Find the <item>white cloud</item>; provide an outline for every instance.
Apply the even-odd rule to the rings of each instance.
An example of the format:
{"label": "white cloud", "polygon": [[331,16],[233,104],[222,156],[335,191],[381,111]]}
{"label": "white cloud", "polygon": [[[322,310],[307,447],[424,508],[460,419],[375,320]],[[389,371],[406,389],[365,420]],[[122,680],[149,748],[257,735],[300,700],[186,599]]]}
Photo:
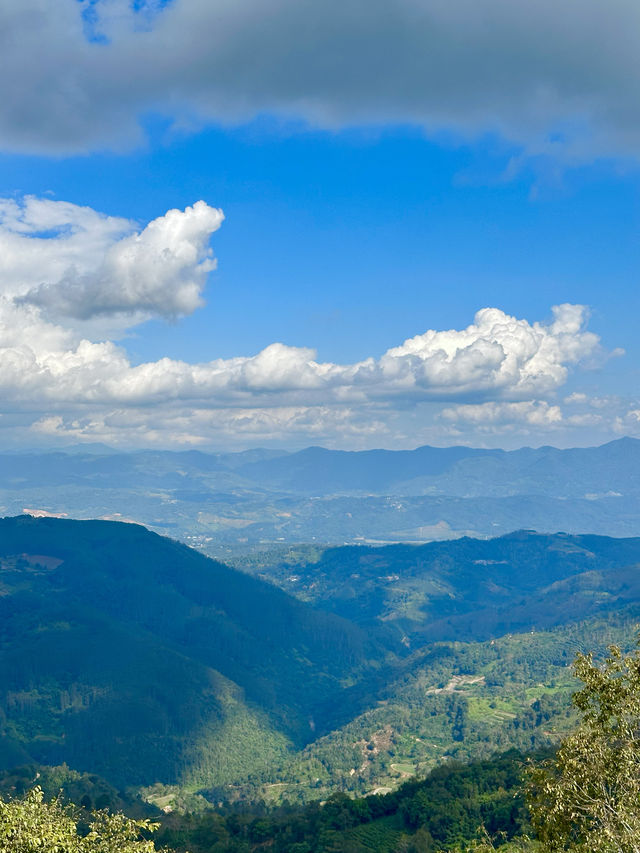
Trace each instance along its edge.
{"label": "white cloud", "polygon": [[588,402],[588,397],[585,393],[581,392],[574,392],[564,398],[564,403],[570,405],[580,405]]}
{"label": "white cloud", "polygon": [[212,432],[225,436],[242,435],[257,441],[274,434],[325,436],[331,432],[352,438],[383,434],[399,409],[446,402],[459,404],[444,411],[440,424],[516,422],[547,429],[561,418],[558,407],[544,400],[565,384],[572,367],[591,363],[600,349],[599,336],[587,330],[588,312],[584,305],[555,305],[549,323],[516,318],[496,308],[483,308],[466,329],[429,330],[378,356],[352,364],[317,361],[315,350],[275,342],[256,354],[195,364],[168,358],[132,366],[125,348],[107,336],[87,333],[105,312],[120,333],[153,314],[170,317],[194,310],[201,302],[206,275],[213,264],[207,239],[222,221],[222,213],[201,201],[183,211],[170,211],[145,227],[62,202],[29,198],[22,202],[0,201],[0,413],[24,413],[39,435],[139,440],[208,443]]}
{"label": "white cloud", "polygon": [[603,417],[599,415],[591,413],[584,413],[572,415],[565,419],[565,423],[573,427],[595,427],[603,425],[606,429],[608,425]]}
{"label": "white cloud", "polygon": [[616,413],[616,417],[612,427],[617,435],[628,435],[636,437],[640,437],[640,401],[636,400],[631,404],[627,403],[627,406],[620,405]]}
{"label": "white cloud", "polygon": [[329,445],[366,445],[371,441],[378,443],[385,440],[389,434],[388,426],[383,420],[353,409],[317,406],[313,407],[240,408],[211,410],[195,409],[164,409],[154,412],[153,418],[144,410],[119,410],[87,416],[71,416],[51,415],[40,418],[31,424],[30,433],[46,438],[78,442],[102,442],[115,446],[191,445],[195,446],[210,445],[213,439],[220,446],[243,448],[265,442],[266,437],[270,442],[284,441],[305,444],[311,441]]}
{"label": "white cloud", "polygon": [[22,296],[42,284],[53,284],[60,281],[70,268],[76,270],[79,275],[87,274],[96,267],[96,258],[102,258],[107,250],[118,240],[133,232],[135,224],[127,219],[106,216],[91,209],[66,202],[28,196],[22,200],[0,199],[0,290],[4,296]]}
{"label": "white cloud", "polygon": [[544,399],[509,402],[499,401],[490,401],[478,404],[461,404],[442,408],[436,418],[445,428],[449,426],[451,436],[472,443],[483,435],[504,441],[504,437],[517,436],[520,442],[524,437],[533,436],[536,441],[545,441],[545,434],[552,433],[555,441],[565,446],[585,443],[585,438],[595,444],[610,440],[614,435],[640,435],[640,408],[627,399],[613,395],[605,397],[590,396],[583,392],[574,392],[564,398],[563,403],[570,408],[565,413],[558,404]]}
{"label": "white cloud", "polygon": [[458,424],[462,423],[474,425],[480,428],[500,429],[517,427],[522,425],[541,428],[559,425],[563,420],[561,409],[556,405],[550,405],[547,401],[534,400],[508,403],[500,402],[491,402],[475,405],[464,404],[444,409],[441,414],[442,419]]}
{"label": "white cloud", "polygon": [[555,322],[548,326],[518,321],[496,309],[480,311],[474,324],[461,332],[426,332],[420,349],[415,349],[415,339],[376,358],[349,365],[316,362],[313,350],[273,343],[253,357],[240,357],[193,364],[166,358],[132,367],[124,350],[111,342],[82,341],[71,347],[69,334],[40,318],[32,306],[20,306],[0,300],[0,393],[6,401],[46,400],[52,405],[92,403],[136,406],[175,401],[197,401],[209,407],[255,405],[259,399],[266,405],[314,405],[382,400],[449,400],[467,397],[519,399],[526,393],[550,391],[564,383],[570,366],[598,346],[598,337],[579,328],[573,335],[558,330]]}
{"label": "white cloud", "polygon": [[615,420],[620,418],[621,414],[629,406],[628,402],[616,395],[599,396],[595,395],[588,395],[583,392],[574,392],[568,396],[564,398],[564,403],[571,407],[574,413],[565,418],[565,422],[572,426],[589,426],[608,425],[612,428]]}
{"label": "white cloud", "polygon": [[439,388],[443,397],[459,394],[482,394],[488,391],[498,395],[519,396],[547,392],[560,386],[566,381],[569,366],[590,356],[599,348],[598,336],[584,330],[588,314],[585,306],[565,304],[553,307],[553,322],[547,326],[512,317],[495,308],[487,308],[477,312],[474,323],[463,330],[431,331],[406,341],[402,346],[389,350],[380,361],[383,372],[400,384],[418,388],[435,396]]}
{"label": "white cloud", "polygon": [[[71,333],[43,320],[33,306],[16,306],[6,300],[0,302],[0,395],[7,409],[34,412],[38,432],[120,442],[127,439],[155,443],[170,436],[172,442],[205,443],[214,435],[253,437],[255,441],[278,434],[329,435],[331,422],[335,433],[347,436],[382,434],[395,406],[455,399],[486,398],[482,405],[463,404],[445,411],[444,419],[472,421],[479,425],[504,419],[546,428],[560,419],[559,409],[544,402],[517,401],[524,391],[553,389],[564,382],[569,366],[598,345],[597,337],[572,324],[570,332],[558,318],[548,326],[514,319],[495,309],[480,311],[475,323],[463,331],[429,332],[382,355],[353,365],[316,362],[312,350],[273,344],[255,356],[220,359],[202,364],[191,364],[166,358],[132,367],[124,349],[109,341],[71,343]],[[566,340],[577,335],[578,344]]]}
{"label": "white cloud", "polygon": [[635,0],[584,0],[577,2],[488,0],[362,0],[301,3],[296,0],[175,0],[157,15],[137,14],[126,0],[103,0],[91,5],[99,20],[90,39],[81,17],[82,5],[68,0],[55,4],[41,0],[7,0],[0,6],[0,75],[12,84],[5,86],[0,104],[0,146],[7,150],[65,152],[134,144],[140,138],[138,117],[151,111],[166,114],[185,126],[196,121],[242,121],[268,112],[326,127],[369,123],[414,122],[434,133],[442,129],[468,134],[499,132],[535,153],[548,153],[581,160],[599,153],[636,157],[640,140],[637,93],[640,83],[637,49],[640,8]]}
{"label": "white cloud", "polygon": [[147,316],[158,315],[171,318],[191,313],[202,304],[202,295],[208,273],[216,267],[209,244],[210,235],[219,228],[223,220],[223,213],[201,201],[182,211],[172,209],[139,231],[134,223],[124,219],[104,216],[91,209],[64,202],[28,197],[21,203],[11,200],[0,200],[0,292],[18,303],[41,308],[45,316],[86,320],[117,315],[135,315],[137,320]]}

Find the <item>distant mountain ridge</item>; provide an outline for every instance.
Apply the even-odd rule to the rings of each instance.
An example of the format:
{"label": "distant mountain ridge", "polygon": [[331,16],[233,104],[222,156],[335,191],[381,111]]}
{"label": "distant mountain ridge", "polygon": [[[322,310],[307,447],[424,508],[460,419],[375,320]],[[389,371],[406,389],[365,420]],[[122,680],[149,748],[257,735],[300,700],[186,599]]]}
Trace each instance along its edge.
{"label": "distant mountain ridge", "polygon": [[487,456],[491,457],[501,455],[505,451],[481,450],[464,447],[434,448],[428,445],[412,450],[385,450],[351,451],[330,450],[320,447],[311,447],[293,454],[258,461],[242,466],[238,472],[256,482],[267,483],[272,487],[318,495],[342,492],[363,491],[386,494],[390,485],[413,479],[418,476],[437,476],[443,474],[461,460]]}
{"label": "distant mountain ridge", "polygon": [[339,451],[313,447],[294,453],[261,449],[237,453],[141,451],[129,453],[101,452],[0,453],[0,511],[12,516],[25,512],[75,517],[131,520],[189,542],[218,557],[273,543],[352,543],[421,542],[470,535],[488,538],[527,526],[549,534],[557,530],[618,536],[640,536],[640,439],[623,438],[598,447],[561,450],[550,447],[509,451],[453,447],[447,448],[421,447],[414,450]]}
{"label": "distant mountain ridge", "polygon": [[[487,495],[514,495],[516,478],[519,485],[519,493],[584,496],[584,489],[621,488],[640,494],[640,440],[624,437],[596,447],[561,449],[548,446],[507,451],[456,446],[442,448],[425,445],[412,450],[386,450],[344,451],[314,446],[293,453],[260,449],[231,453],[208,453],[200,451],[147,451],[118,452],[93,448],[84,455],[79,447],[68,453],[63,451],[0,453],[0,479],[6,483],[40,485],[92,481],[96,486],[118,477],[124,485],[133,477],[172,487],[183,485],[186,477],[218,473],[222,482],[265,489],[319,495],[361,492],[377,494],[430,494],[434,493],[467,495],[482,486],[478,494]],[[563,474],[572,474],[569,482],[560,479]],[[460,485],[461,478],[466,481],[466,492]],[[481,479],[491,473],[491,482]]]}
{"label": "distant mountain ridge", "polygon": [[435,493],[462,496],[508,496],[516,493],[582,497],[589,491],[621,489],[640,495],[640,439],[622,438],[598,447],[560,450],[552,447],[530,448],[509,451],[458,446],[441,448],[424,446],[411,451],[399,450],[341,451],[312,447],[296,453],[253,462],[237,469],[243,476],[270,487],[316,495],[368,491],[375,493],[411,495]]}

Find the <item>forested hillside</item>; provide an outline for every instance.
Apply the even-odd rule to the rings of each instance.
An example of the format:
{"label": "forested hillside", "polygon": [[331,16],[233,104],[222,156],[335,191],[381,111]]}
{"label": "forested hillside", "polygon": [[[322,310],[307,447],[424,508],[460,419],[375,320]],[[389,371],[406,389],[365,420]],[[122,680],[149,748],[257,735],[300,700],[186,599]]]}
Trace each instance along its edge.
{"label": "forested hillside", "polygon": [[305,808],[285,807],[267,814],[245,810],[228,814],[204,813],[198,816],[175,815],[163,819],[158,840],[178,850],[193,853],[246,853],[269,850],[276,853],[421,853],[458,849],[480,839],[482,826],[493,835],[502,834],[503,841],[525,832],[528,826],[522,793],[522,771],[526,758],[515,751],[483,761],[466,764],[450,763],[431,772],[425,780],[406,782],[396,792],[355,799],[339,793],[332,796],[322,805],[315,803]]}
{"label": "forested hillside", "polygon": [[302,745],[310,738],[316,706],[330,703],[343,686],[386,658],[386,652],[359,627],[297,601],[278,589],[207,558],[188,548],[133,525],[21,517],[0,521],[0,700],[2,727],[0,762],[6,767],[30,760],[45,764],[68,763],[76,769],[98,772],[120,785],[193,780],[233,780],[256,768],[267,768],[292,745]]}
{"label": "forested hillside", "polygon": [[296,548],[235,559],[235,565],[278,584],[287,591],[321,609],[339,614],[364,626],[394,630],[407,646],[414,647],[435,640],[477,640],[500,636],[511,631],[540,630],[574,621],[639,600],[640,596],[640,540],[593,536],[545,535],[526,530],[485,541],[467,538],[418,546],[394,545],[384,547]]}
{"label": "forested hillside", "polygon": [[[309,801],[340,789],[360,794],[392,788],[416,773],[423,774],[446,758],[481,758],[509,745],[524,749],[552,744],[571,723],[568,700],[572,687],[569,665],[574,651],[592,640],[627,642],[638,616],[636,569],[640,554],[639,540],[517,534],[490,541],[464,540],[418,547],[352,548],[299,552],[312,559],[272,566],[270,576],[307,601],[134,525],[22,517],[0,520],[0,658],[2,727],[0,766],[68,764],[73,770],[100,774],[113,784],[154,786],[149,799],[171,803],[200,788],[215,800]],[[269,576],[266,565],[253,562],[245,566]]]}
{"label": "forested hillside", "polygon": [[[626,654],[612,643],[604,660],[599,653],[576,654],[572,669],[579,688],[571,699],[576,719],[556,750],[519,752],[511,750],[480,761],[443,763],[422,779],[410,779],[393,792],[377,792],[363,799],[339,793],[304,807],[285,804],[274,810],[261,805],[208,805],[202,798],[196,809],[168,811],[155,824],[140,818],[146,807],[138,800],[124,800],[96,776],[75,773],[66,767],[48,768],[25,767],[0,775],[0,844],[7,853],[37,853],[42,849],[62,849],[90,853],[152,853],[157,849],[150,836],[160,827],[156,841],[166,853],[329,853],[493,853],[497,848],[509,853],[556,853],[560,850],[590,853],[635,850],[640,833],[637,724],[640,711],[640,650]],[[95,810],[99,801],[112,811],[118,799],[128,816]]]}

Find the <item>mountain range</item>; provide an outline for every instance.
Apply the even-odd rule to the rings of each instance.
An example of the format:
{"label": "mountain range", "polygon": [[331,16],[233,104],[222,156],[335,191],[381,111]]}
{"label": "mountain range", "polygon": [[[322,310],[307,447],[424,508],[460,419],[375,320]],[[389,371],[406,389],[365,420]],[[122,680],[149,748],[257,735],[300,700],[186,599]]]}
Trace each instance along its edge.
{"label": "mountain range", "polygon": [[492,537],[528,527],[543,532],[593,533],[616,536],[640,536],[640,440],[624,438],[599,447],[562,450],[549,447],[511,451],[475,449],[463,447],[347,452],[313,447],[294,453],[261,449],[237,453],[222,453],[145,451],[121,453],[100,447],[64,452],[0,453],[0,510],[8,515],[31,514],[134,521],[198,547],[212,556],[223,558],[276,545],[319,542],[324,544],[422,542],[465,536]]}

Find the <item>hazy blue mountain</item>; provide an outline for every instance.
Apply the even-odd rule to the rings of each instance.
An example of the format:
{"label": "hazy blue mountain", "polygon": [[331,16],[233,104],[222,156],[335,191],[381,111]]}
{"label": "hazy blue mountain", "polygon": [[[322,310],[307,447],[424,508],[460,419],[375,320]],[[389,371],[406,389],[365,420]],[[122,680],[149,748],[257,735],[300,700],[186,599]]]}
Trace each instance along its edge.
{"label": "hazy blue mountain", "polygon": [[8,453],[0,454],[0,481],[16,486],[42,486],[72,482],[90,484],[96,488],[118,488],[148,484],[177,489],[187,483],[199,482],[210,491],[218,488],[221,482],[234,483],[235,487],[280,493],[326,496],[339,494],[412,495],[424,494],[502,496],[518,494],[580,497],[600,495],[618,491],[625,495],[640,495],[640,440],[623,438],[598,447],[560,450],[550,447],[510,451],[477,449],[462,447],[437,448],[426,446],[410,451],[373,450],[348,452],[313,447],[294,453],[259,449],[236,453],[141,451],[128,453],[100,452],[95,448],[88,452]]}
{"label": "hazy blue mountain", "polygon": [[469,535],[487,538],[527,526],[545,532],[593,533],[620,536],[640,536],[640,440],[621,439],[601,447],[563,450],[548,447],[511,451],[421,447],[413,451],[377,451],[348,452],[311,448],[295,453],[260,449],[237,453],[222,453],[145,451],[129,453],[105,452],[93,447],[90,452],[0,453],[0,511],[12,516],[23,512],[135,521],[188,542],[218,557],[276,543],[316,542],[339,545],[349,543],[421,542]]}
{"label": "hazy blue mountain", "polygon": [[257,461],[239,468],[239,472],[255,483],[275,489],[317,495],[357,492],[388,493],[396,484],[413,480],[418,477],[437,477],[449,471],[461,460],[503,456],[505,451],[477,450],[465,447],[436,448],[425,446],[412,451],[371,450],[367,451],[346,451],[330,450],[320,447],[311,447],[296,453],[276,458]]}
{"label": "hazy blue mountain", "polygon": [[114,451],[100,452],[95,448],[84,453],[77,447],[73,452],[32,452],[0,454],[0,482],[16,487],[31,487],[80,483],[96,488],[136,488],[147,485],[163,488],[179,488],[186,483],[200,480],[217,482],[217,475],[221,482],[246,482],[230,473],[238,468],[264,460],[269,460],[282,456],[281,452],[260,449],[230,454],[213,454],[192,450],[179,452],[159,451],[143,451],[124,453]]}
{"label": "hazy blue mountain", "polygon": [[561,450],[552,447],[528,448],[512,451],[474,449],[465,447],[436,448],[427,446],[411,451],[395,451],[383,450],[346,452],[314,447],[292,454],[251,463],[238,469],[242,475],[263,487],[307,494],[366,493],[403,495],[436,494],[463,496],[507,496],[518,494],[582,497],[614,491],[636,495],[640,494],[640,439],[623,438],[598,447]]}

